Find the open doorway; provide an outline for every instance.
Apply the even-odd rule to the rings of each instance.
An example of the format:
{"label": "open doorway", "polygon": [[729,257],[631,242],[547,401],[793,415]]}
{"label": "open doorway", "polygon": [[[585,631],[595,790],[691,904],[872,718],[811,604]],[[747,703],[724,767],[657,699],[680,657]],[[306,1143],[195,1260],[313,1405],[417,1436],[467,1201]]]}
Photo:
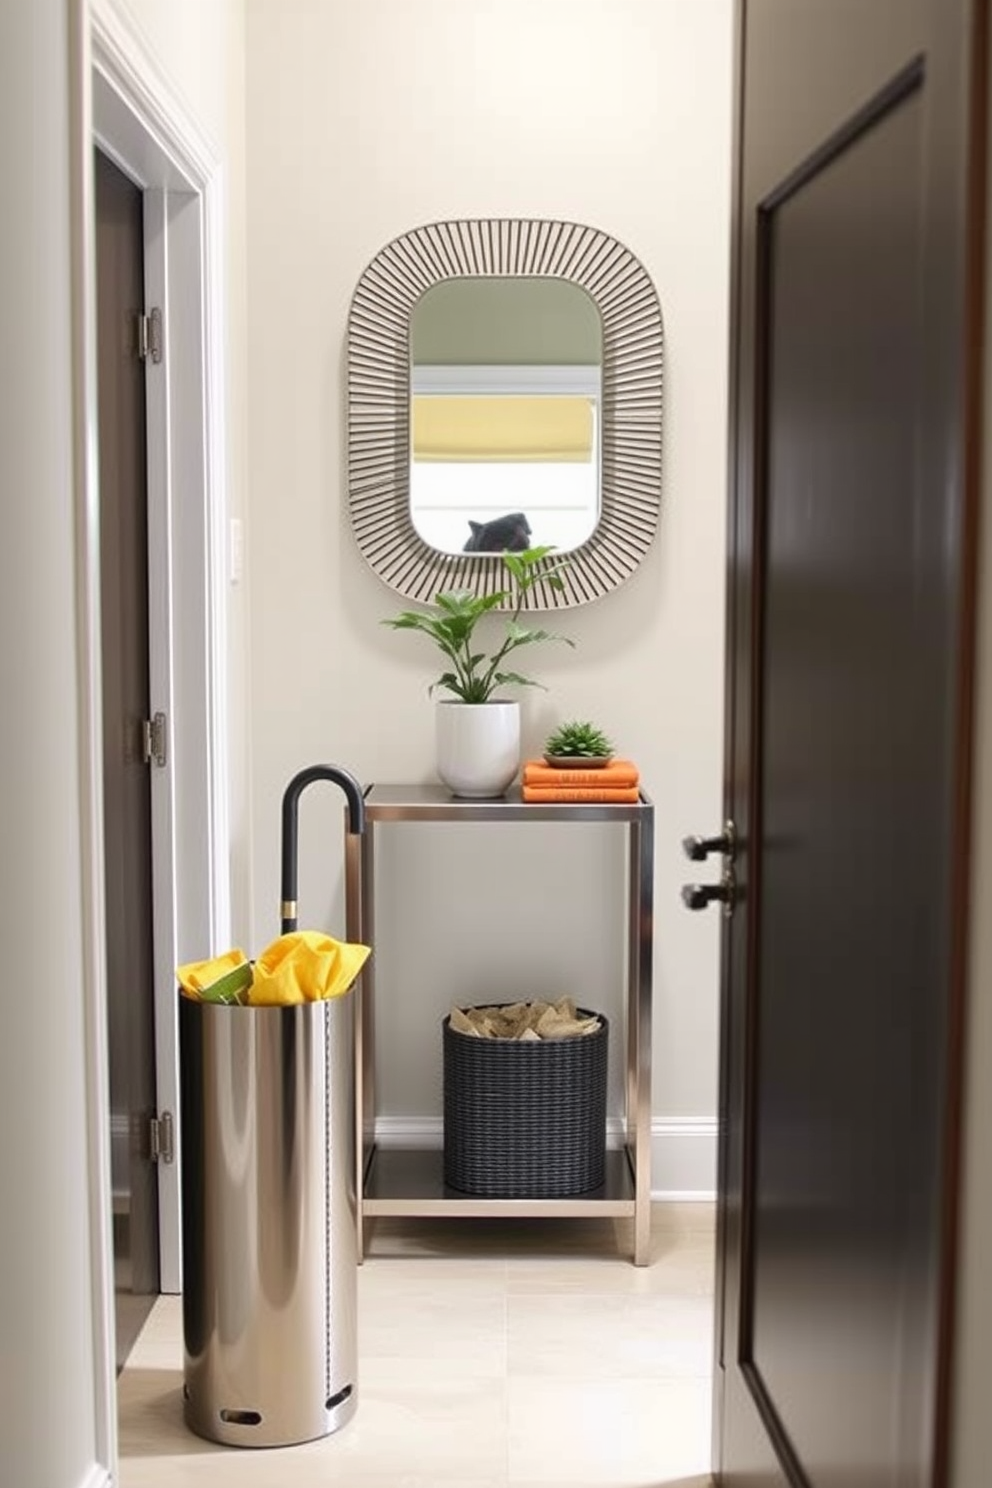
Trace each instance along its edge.
{"label": "open doorway", "polygon": [[[130,710],[154,725],[145,739],[129,738],[124,753],[139,749],[152,755],[124,808],[107,801],[107,811],[123,810],[129,834],[145,816],[145,844],[129,848],[146,867],[150,902],[142,911],[133,907],[134,869],[128,884],[128,914],[148,920],[147,946],[138,953],[128,940],[126,986],[151,988],[144,1027],[118,1039],[132,1089],[125,1104],[111,1067],[111,1104],[117,1115],[113,1181],[118,1209],[127,1201],[131,1267],[138,1259],[134,1229],[136,1193],[142,1191],[141,1276],[131,1275],[128,1288],[177,1293],[181,1286],[179,1173],[171,1154],[178,1148],[178,1053],[175,966],[230,937],[227,856],[225,617],[226,533],[221,421],[214,390],[221,385],[220,268],[216,253],[218,164],[129,31],[113,14],[95,8],[91,14],[91,144],[96,149],[97,175],[113,181],[115,194],[130,203],[134,288],[141,279],[140,309],[157,311],[147,367],[143,447],[131,453],[127,485],[143,464],[146,483],[145,531],[132,530],[131,569],[137,570],[145,553],[144,580],[131,586],[147,600],[147,636],[127,649],[145,655],[147,704]],[[91,682],[93,711],[109,733],[121,726],[106,716],[113,678]],[[114,906],[108,895],[108,968],[113,982]],[[105,870],[121,875],[121,865],[107,831]],[[104,468],[109,430],[99,427],[99,465]],[[105,371],[92,345],[100,402]],[[143,328],[125,322],[117,327],[125,340]],[[132,974],[135,957],[147,959],[143,970]],[[137,304],[112,313],[134,317]],[[111,1065],[116,1036],[110,1024]]]}
{"label": "open doorway", "polygon": [[96,264],[103,751],[104,894],[107,959],[107,1012],[115,1311],[115,1363],[119,1373],[160,1289],[156,1159],[159,1155],[154,1025],[152,832],[150,772],[164,756],[152,750],[149,666],[147,474],[145,390],[145,313],[142,193],[105,155],[95,149]]}

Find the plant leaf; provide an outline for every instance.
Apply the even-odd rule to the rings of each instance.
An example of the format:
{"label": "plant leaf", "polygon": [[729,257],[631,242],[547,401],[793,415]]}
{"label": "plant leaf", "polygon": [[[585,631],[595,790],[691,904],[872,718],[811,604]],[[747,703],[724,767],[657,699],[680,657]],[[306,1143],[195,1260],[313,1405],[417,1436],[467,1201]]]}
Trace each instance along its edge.
{"label": "plant leaf", "polygon": [[450,691],[464,701],[468,701],[465,695],[465,688],[455,673],[446,672],[428,687],[428,694],[432,696],[436,689],[442,688]]}
{"label": "plant leaf", "polygon": [[559,635],[540,628],[535,628],[523,625],[518,622],[508,621],[507,628],[512,647],[543,641],[563,641],[568,644],[574,646],[574,641],[567,637]]}
{"label": "plant leaf", "polygon": [[503,685],[532,686],[541,687],[544,691],[544,685],[514,672],[498,672],[493,679],[493,688]]}
{"label": "plant leaf", "polygon": [[448,614],[475,620],[501,603],[508,597],[507,591],[502,591],[482,596],[476,595],[469,590],[439,592],[435,597],[435,604]]}
{"label": "plant leaf", "polygon": [[427,630],[430,617],[424,612],[403,612],[397,616],[383,619],[379,623],[396,629],[416,629]]}
{"label": "plant leaf", "polygon": [[449,613],[460,613],[464,610],[465,601],[471,597],[468,591],[452,591],[450,592],[439,592],[435,597],[435,602],[438,607]]}

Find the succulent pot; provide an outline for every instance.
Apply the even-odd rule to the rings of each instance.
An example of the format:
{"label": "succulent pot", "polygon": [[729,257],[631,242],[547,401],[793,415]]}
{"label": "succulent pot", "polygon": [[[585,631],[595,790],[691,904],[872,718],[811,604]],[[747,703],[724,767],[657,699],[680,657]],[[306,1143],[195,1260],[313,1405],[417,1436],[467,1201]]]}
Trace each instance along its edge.
{"label": "succulent pot", "polygon": [[517,701],[504,701],[469,704],[458,701],[440,701],[436,706],[436,767],[439,778],[457,797],[471,799],[494,799],[503,795],[518,773],[520,762],[520,709]]}
{"label": "succulent pot", "polygon": [[606,768],[613,760],[614,755],[584,755],[580,754],[566,755],[556,755],[545,751],[543,757],[544,761],[549,767],[565,769],[589,769]]}

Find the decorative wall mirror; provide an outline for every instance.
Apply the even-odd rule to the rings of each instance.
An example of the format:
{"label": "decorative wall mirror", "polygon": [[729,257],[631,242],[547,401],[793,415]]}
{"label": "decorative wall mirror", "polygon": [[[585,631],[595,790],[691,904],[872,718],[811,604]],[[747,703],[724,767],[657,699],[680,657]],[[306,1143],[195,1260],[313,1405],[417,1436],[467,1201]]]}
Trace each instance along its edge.
{"label": "decorative wall mirror", "polygon": [[348,329],[348,453],[350,510],[359,548],[377,574],[403,596],[428,603],[439,589],[466,588],[487,594],[505,586],[499,551],[547,543],[568,557],[563,591],[539,584],[528,594],[528,608],[554,608],[596,600],[632,575],[654,536],[661,504],[662,323],[656,292],[643,266],[618,241],[590,227],[553,221],[488,219],[442,222],[413,230],[387,245],[366,269],[353,296]]}

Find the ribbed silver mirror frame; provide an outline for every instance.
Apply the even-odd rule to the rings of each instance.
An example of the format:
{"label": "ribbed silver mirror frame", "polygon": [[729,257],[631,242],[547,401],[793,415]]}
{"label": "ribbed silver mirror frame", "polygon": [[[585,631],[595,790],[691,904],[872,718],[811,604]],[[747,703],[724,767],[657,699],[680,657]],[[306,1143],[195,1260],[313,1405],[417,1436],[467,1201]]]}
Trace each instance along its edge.
{"label": "ribbed silver mirror frame", "polygon": [[350,512],[359,549],[378,576],[402,596],[428,604],[441,589],[464,588],[486,595],[504,587],[505,573],[498,556],[444,554],[425,544],[411,521],[409,499],[409,328],[412,306],[432,286],[449,278],[467,276],[547,276],[568,280],[587,290],[599,309],[603,327],[602,408],[602,485],[599,523],[589,540],[569,553],[561,592],[539,582],[527,593],[526,609],[556,609],[590,602],[605,595],[632,575],[653,540],[660,512],[662,435],[663,327],[657,293],[644,267],[626,247],[598,229],[563,221],[531,219],[466,219],[433,223],[405,233],[382,248],[363,273],[352,300],[348,325],[348,471]]}

